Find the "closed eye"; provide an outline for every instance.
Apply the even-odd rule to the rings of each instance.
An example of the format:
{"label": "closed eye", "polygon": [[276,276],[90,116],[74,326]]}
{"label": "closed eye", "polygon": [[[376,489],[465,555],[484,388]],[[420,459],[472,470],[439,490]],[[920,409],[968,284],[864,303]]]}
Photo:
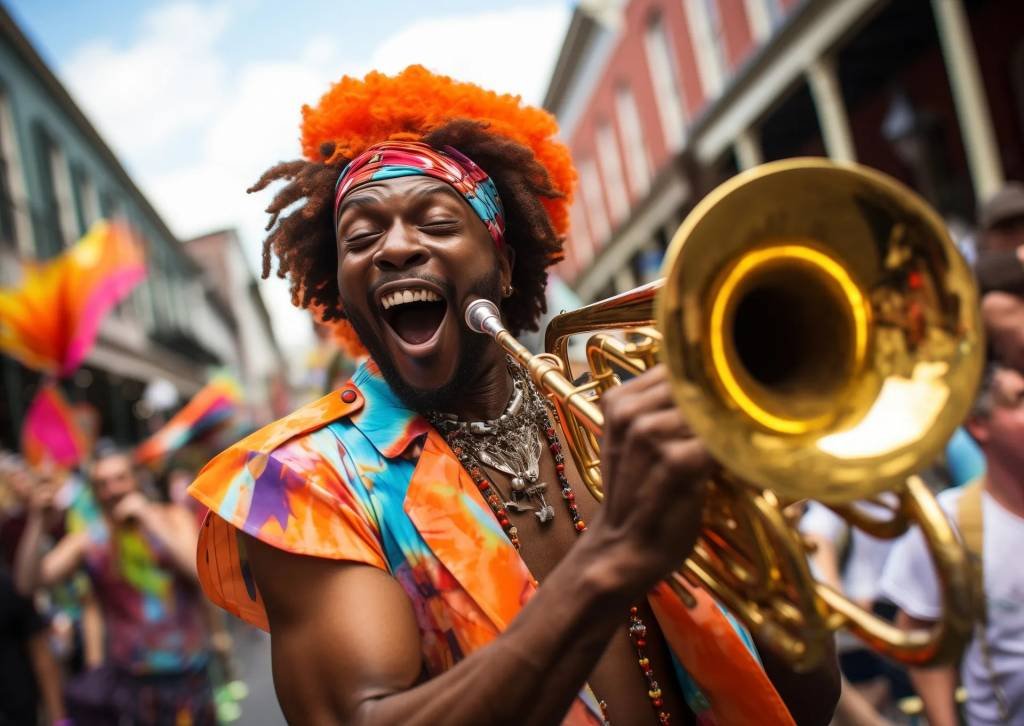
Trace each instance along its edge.
{"label": "closed eye", "polygon": [[460,223],[456,220],[433,220],[419,225],[419,228],[429,233],[433,233],[437,234],[448,233],[457,230]]}
{"label": "closed eye", "polygon": [[366,231],[346,236],[343,241],[345,247],[351,249],[360,247],[370,243],[382,233],[378,231]]}

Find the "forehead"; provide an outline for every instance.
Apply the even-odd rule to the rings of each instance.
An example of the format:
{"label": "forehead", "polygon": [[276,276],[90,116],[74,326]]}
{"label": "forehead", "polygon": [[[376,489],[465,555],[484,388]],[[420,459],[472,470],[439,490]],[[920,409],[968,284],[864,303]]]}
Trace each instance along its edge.
{"label": "forehead", "polygon": [[375,180],[359,186],[349,192],[341,202],[339,209],[343,215],[346,210],[362,206],[405,201],[420,201],[447,200],[459,203],[468,211],[472,211],[459,192],[452,186],[436,178],[420,175],[410,175],[399,177]]}
{"label": "forehead", "polygon": [[1000,367],[995,373],[993,379],[993,386],[997,392],[1005,396],[1015,397],[1024,390],[1024,376],[1017,370],[1010,368]]}
{"label": "forehead", "polygon": [[94,476],[110,476],[123,473],[131,470],[131,465],[127,455],[123,454],[114,454],[103,457],[94,463],[93,470]]}

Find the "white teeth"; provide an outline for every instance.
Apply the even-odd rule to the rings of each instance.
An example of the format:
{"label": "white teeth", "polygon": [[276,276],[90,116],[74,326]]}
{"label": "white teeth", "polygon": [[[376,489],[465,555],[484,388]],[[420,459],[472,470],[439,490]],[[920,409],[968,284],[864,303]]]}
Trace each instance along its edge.
{"label": "white teeth", "polygon": [[410,289],[401,290],[386,294],[380,298],[384,311],[393,306],[401,304],[422,301],[440,301],[442,298],[436,293],[430,290],[419,288],[408,288]]}

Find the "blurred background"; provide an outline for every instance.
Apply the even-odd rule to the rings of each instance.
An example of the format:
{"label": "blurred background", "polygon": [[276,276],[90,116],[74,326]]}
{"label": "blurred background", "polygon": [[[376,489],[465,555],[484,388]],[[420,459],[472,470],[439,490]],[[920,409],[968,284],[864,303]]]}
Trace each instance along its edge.
{"label": "blurred background", "polygon": [[[1008,180],[1024,179],[1024,7],[1019,0],[654,0],[375,2],[225,0],[221,2],[5,0],[0,6],[0,288],[18,286],[28,266],[59,258],[102,219],[122,222],[141,251],[147,275],[111,305],[83,359],[53,383],[90,440],[108,439],[130,448],[157,436],[149,478],[157,483],[171,463],[194,471],[223,444],[314,399],[345,378],[351,366],[324,331],[290,304],[285,282],[259,279],[267,194],[248,196],[245,191],[271,163],[297,157],[300,106],[315,101],[340,75],[398,71],[412,62],[543,106],[557,117],[580,174],[566,258],[551,277],[551,314],[655,280],[668,242],[687,212],[716,184],[761,162],[808,154],[857,161],[884,171],[915,189],[939,211],[969,261],[976,255],[979,211]],[[26,416],[51,373],[1,354],[0,449],[22,451]],[[251,695],[241,703],[241,723],[280,724],[263,636],[236,628],[234,657]],[[189,435],[172,441],[159,437],[170,422],[183,422]]]}

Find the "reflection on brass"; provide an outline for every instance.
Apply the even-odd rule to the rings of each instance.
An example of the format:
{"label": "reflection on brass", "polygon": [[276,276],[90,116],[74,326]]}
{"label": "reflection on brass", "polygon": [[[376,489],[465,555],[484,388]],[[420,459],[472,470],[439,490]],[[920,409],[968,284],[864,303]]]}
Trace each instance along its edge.
{"label": "reflection on brass", "polygon": [[[818,159],[791,159],[754,168],[721,185],[696,206],[677,231],[666,254],[663,280],[556,317],[546,331],[546,354],[533,356],[492,318],[482,327],[522,363],[557,407],[572,454],[588,488],[600,499],[600,395],[625,374],[639,374],[660,359],[669,367],[675,397],[691,426],[726,470],[712,485],[703,518],[704,532],[682,570],[667,581],[675,590],[702,585],[798,670],[820,663],[833,631],[845,627],[883,654],[912,665],[957,659],[971,630],[980,597],[963,550],[931,493],[913,474],[932,462],[971,406],[984,358],[973,277],[948,237],[942,219],[915,194],[887,176],[861,166]],[[811,577],[804,543],[792,524],[791,505],[805,499],[820,499],[855,525],[878,537],[897,537],[912,524],[920,526],[938,571],[944,599],[944,617],[929,631],[901,632]],[[576,386],[566,349],[571,335],[589,333],[586,351],[589,378]],[[874,520],[853,504],[892,491],[891,517]],[[613,331],[629,331],[628,343]]]}

